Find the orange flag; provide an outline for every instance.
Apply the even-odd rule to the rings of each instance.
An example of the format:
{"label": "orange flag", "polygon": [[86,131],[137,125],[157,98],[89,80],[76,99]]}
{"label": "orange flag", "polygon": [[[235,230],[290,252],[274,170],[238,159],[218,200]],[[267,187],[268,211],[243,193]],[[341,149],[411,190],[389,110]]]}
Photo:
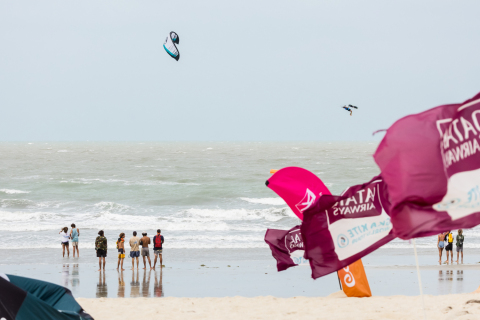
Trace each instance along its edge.
{"label": "orange flag", "polygon": [[338,270],[338,275],[341,282],[344,293],[349,297],[368,297],[372,296],[371,292],[361,258],[355,262],[344,268]]}

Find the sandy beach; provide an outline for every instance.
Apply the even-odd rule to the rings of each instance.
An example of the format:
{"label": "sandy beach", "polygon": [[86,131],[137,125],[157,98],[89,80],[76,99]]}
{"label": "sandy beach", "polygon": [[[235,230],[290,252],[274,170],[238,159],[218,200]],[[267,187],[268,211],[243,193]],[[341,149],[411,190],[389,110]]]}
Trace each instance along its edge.
{"label": "sandy beach", "polygon": [[[419,296],[400,296],[361,298],[348,298],[340,291],[327,297],[319,298],[304,297],[278,298],[269,296],[252,298],[238,297],[212,298],[176,298],[150,299],[144,298],[119,300],[115,298],[86,299],[80,298],[76,300],[96,319],[123,319],[146,318],[187,319],[332,319],[363,319],[423,319],[422,301]],[[424,295],[427,319],[480,319],[480,293],[436,296]]]}

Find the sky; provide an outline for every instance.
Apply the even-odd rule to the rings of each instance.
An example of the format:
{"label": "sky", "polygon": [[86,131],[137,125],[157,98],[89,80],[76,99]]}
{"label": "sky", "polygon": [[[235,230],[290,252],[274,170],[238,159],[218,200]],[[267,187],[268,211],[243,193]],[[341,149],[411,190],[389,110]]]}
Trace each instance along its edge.
{"label": "sky", "polygon": [[[228,1],[223,0],[177,1],[141,0],[21,1],[0,1],[0,141],[255,141],[380,140],[382,133],[372,137],[372,132],[387,128],[401,117],[447,103],[458,103],[470,98],[480,91],[480,5],[479,1],[410,0],[396,1],[373,0],[313,1],[256,0]],[[168,56],[162,46],[170,30],[179,33],[181,58],[178,62]],[[358,105],[352,116],[340,107],[346,104]]]}

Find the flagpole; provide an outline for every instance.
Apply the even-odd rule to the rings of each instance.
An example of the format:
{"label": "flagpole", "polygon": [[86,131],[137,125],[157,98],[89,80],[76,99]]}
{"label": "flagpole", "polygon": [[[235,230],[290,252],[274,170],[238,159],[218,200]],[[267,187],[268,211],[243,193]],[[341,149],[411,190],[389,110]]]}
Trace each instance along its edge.
{"label": "flagpole", "polygon": [[417,252],[415,239],[412,239],[413,243],[415,256],[417,273],[418,277],[419,284],[420,294],[422,301],[424,318],[425,320],[427,319],[426,315],[425,304],[423,293],[421,278],[420,270],[419,265]]}
{"label": "flagpole", "polygon": [[339,277],[338,270],[337,272],[337,276],[339,283],[340,290],[344,290],[342,288],[341,281]]}

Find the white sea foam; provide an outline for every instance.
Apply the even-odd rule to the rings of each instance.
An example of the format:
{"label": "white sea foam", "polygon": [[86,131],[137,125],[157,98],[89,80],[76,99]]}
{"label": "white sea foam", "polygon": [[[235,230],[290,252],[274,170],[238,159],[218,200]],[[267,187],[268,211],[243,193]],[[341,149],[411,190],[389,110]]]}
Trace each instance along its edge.
{"label": "white sea foam", "polygon": [[118,213],[126,212],[131,209],[131,207],[127,205],[122,204],[113,202],[108,202],[104,201],[94,204],[93,206],[101,212],[109,212],[107,213],[114,212],[120,212]]}
{"label": "white sea foam", "polygon": [[15,225],[23,222],[26,223],[30,223],[33,221],[43,221],[54,220],[58,219],[58,215],[56,213],[46,212],[18,212],[0,211],[0,221],[2,222],[0,225],[0,230],[12,230],[8,228],[8,223],[14,222],[16,223],[10,227],[15,227]]}
{"label": "white sea foam", "polygon": [[60,183],[85,184],[89,185],[90,184],[98,183],[107,184],[118,184],[128,186],[146,186],[167,185],[177,185],[194,186],[198,186],[202,184],[198,183],[183,182],[167,181],[143,180],[137,181],[133,181],[118,179],[110,179],[88,178],[79,178],[75,179],[66,180],[64,179],[60,180]]}
{"label": "white sea foam", "polygon": [[8,194],[26,194],[30,193],[30,191],[26,191],[11,189],[0,189],[0,193],[1,192]]}
{"label": "white sea foam", "polygon": [[[40,231],[58,230],[59,228],[74,222],[83,229],[123,230],[127,229],[144,230],[149,230],[153,228],[160,228],[166,231],[235,231],[258,232],[264,231],[265,227],[246,222],[232,223],[228,220],[249,220],[262,218],[250,212],[245,212],[235,217],[228,218],[229,213],[213,210],[188,210],[173,216],[164,217],[153,215],[137,215],[121,213],[129,210],[129,206],[108,202],[102,202],[93,207],[95,212],[71,214],[61,214],[50,212],[26,212],[20,211],[16,212],[0,211],[0,231],[13,231],[18,232],[35,230]],[[263,221],[275,221],[279,219],[269,217],[267,212]],[[252,217],[247,217],[252,214]]]}
{"label": "white sea foam", "polygon": [[285,201],[283,199],[279,198],[243,198],[243,197],[239,199],[256,204],[275,205],[286,205]]}
{"label": "white sea foam", "polygon": [[188,217],[195,218],[199,218],[215,220],[258,220],[277,221],[283,218],[291,216],[287,209],[274,208],[264,209],[253,209],[249,210],[245,209],[230,209],[226,210],[222,209],[204,209],[192,208],[186,211]]}

